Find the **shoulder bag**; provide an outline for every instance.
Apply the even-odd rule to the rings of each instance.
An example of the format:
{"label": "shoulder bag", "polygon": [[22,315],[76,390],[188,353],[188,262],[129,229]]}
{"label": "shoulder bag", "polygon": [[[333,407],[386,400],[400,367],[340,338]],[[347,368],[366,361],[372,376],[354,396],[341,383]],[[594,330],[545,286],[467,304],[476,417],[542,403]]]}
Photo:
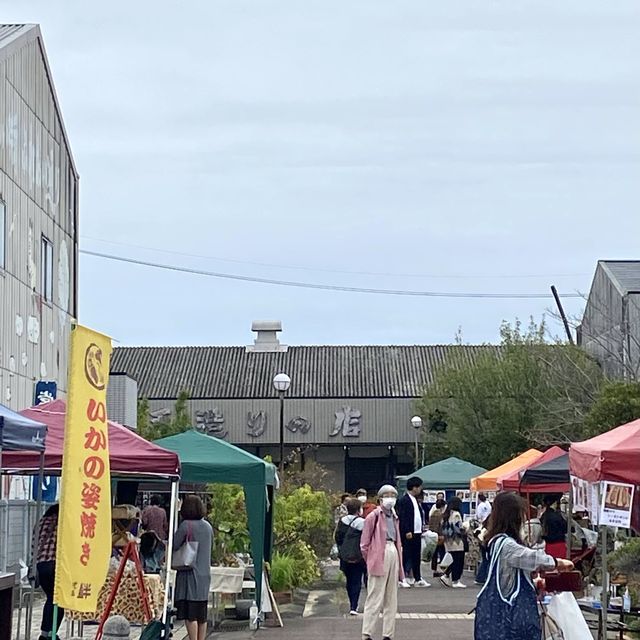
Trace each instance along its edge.
{"label": "shoulder bag", "polygon": [[174,552],[172,560],[172,568],[176,570],[188,570],[193,569],[197,555],[199,546],[199,542],[192,539],[192,526],[190,520],[187,523],[187,534],[185,540],[179,549]]}

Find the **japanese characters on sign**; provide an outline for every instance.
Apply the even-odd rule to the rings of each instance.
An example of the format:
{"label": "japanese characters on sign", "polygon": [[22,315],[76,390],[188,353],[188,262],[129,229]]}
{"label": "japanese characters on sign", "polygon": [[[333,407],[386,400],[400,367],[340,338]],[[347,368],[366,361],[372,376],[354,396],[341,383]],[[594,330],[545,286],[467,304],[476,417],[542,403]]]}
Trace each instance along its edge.
{"label": "japanese characters on sign", "polygon": [[66,422],[62,471],[62,485],[56,559],[56,576],[54,600],[61,607],[81,612],[95,611],[100,590],[106,578],[111,548],[111,506],[109,452],[106,395],[111,349],[111,339],[79,326],[72,333]]}
{"label": "japanese characters on sign", "polygon": [[265,431],[267,424],[267,414],[263,411],[259,411],[257,412],[249,412],[247,418],[247,431],[248,435],[254,438],[262,436]]}
{"label": "japanese characters on sign", "polygon": [[297,416],[289,420],[285,427],[292,433],[296,433],[299,432],[303,434],[307,434],[311,428],[311,422],[306,418],[302,416]]}
{"label": "japanese characters on sign", "polygon": [[213,409],[197,411],[196,414],[196,423],[198,430],[206,434],[222,439],[226,438],[228,434],[228,430],[224,425],[225,420],[221,411],[216,406]]}
{"label": "japanese characters on sign", "polygon": [[333,428],[329,434],[332,438],[341,433],[343,437],[359,437],[361,431],[360,420],[362,416],[361,412],[353,409],[349,406],[345,406],[335,412],[335,423]]}
{"label": "japanese characters on sign", "polygon": [[631,527],[631,513],[635,487],[630,484],[626,484],[606,481],[602,483],[602,491],[600,521],[600,525],[627,528]]}

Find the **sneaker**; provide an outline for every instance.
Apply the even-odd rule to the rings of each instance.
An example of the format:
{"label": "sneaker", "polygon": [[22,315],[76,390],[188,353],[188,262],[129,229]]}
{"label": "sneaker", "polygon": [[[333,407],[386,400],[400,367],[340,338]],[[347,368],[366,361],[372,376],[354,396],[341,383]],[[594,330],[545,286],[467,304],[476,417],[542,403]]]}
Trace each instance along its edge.
{"label": "sneaker", "polygon": [[442,585],[448,588],[451,588],[452,586],[451,578],[443,574],[440,578],[440,583],[441,581]]}
{"label": "sneaker", "polygon": [[401,581],[400,580],[398,584],[399,588],[407,589],[412,587],[411,586],[406,580],[405,580]]}
{"label": "sneaker", "polygon": [[423,579],[422,579],[415,583],[415,587],[420,588],[427,588],[431,586],[431,584],[427,582]]}
{"label": "sneaker", "polygon": [[465,589],[468,587],[466,585],[459,581],[452,583],[452,588],[456,588]]}
{"label": "sneaker", "polygon": [[411,577],[412,578],[405,578],[405,581],[411,586],[412,586],[416,583],[415,579]]}
{"label": "sneaker", "polygon": [[351,610],[349,613],[350,616],[356,617],[360,615],[358,611],[354,610]]}

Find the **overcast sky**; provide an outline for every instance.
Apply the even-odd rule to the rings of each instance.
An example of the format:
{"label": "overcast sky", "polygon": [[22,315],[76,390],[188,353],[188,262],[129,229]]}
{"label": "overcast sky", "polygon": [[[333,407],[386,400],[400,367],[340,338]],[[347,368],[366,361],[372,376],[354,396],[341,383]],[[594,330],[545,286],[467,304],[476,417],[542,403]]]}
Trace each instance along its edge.
{"label": "overcast sky", "polygon": [[[81,181],[81,246],[87,249],[198,269],[270,278],[351,286],[445,292],[539,293],[554,283],[564,292],[587,291],[598,258],[640,258],[640,3],[635,0],[600,0],[302,1],[78,2],[0,0],[2,22],[40,22]],[[502,319],[540,317],[553,301],[417,298],[316,291],[230,281],[121,264],[86,256],[81,259],[80,321],[126,344],[248,344],[253,319],[282,319],[287,344],[450,343],[460,326],[467,342],[496,341]],[[567,299],[568,311],[579,314],[583,302]]]}

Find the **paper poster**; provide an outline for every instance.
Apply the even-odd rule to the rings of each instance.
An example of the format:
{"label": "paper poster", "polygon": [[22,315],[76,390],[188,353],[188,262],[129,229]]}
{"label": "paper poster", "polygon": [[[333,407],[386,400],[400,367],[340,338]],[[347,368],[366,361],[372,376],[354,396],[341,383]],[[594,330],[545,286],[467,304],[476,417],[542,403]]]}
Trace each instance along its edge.
{"label": "paper poster", "polygon": [[588,513],[592,524],[597,525],[599,520],[601,503],[600,503],[599,484],[586,481],[575,477],[571,477],[573,508],[574,512],[584,511]]}
{"label": "paper poster", "polygon": [[629,484],[617,483],[607,481],[602,483],[602,498],[600,520],[600,525],[628,528],[631,526],[631,513],[633,502],[634,490],[634,486]]}
{"label": "paper poster", "polygon": [[467,503],[471,502],[471,493],[468,489],[463,491],[458,491],[456,492],[456,496],[462,500],[462,501]]}

